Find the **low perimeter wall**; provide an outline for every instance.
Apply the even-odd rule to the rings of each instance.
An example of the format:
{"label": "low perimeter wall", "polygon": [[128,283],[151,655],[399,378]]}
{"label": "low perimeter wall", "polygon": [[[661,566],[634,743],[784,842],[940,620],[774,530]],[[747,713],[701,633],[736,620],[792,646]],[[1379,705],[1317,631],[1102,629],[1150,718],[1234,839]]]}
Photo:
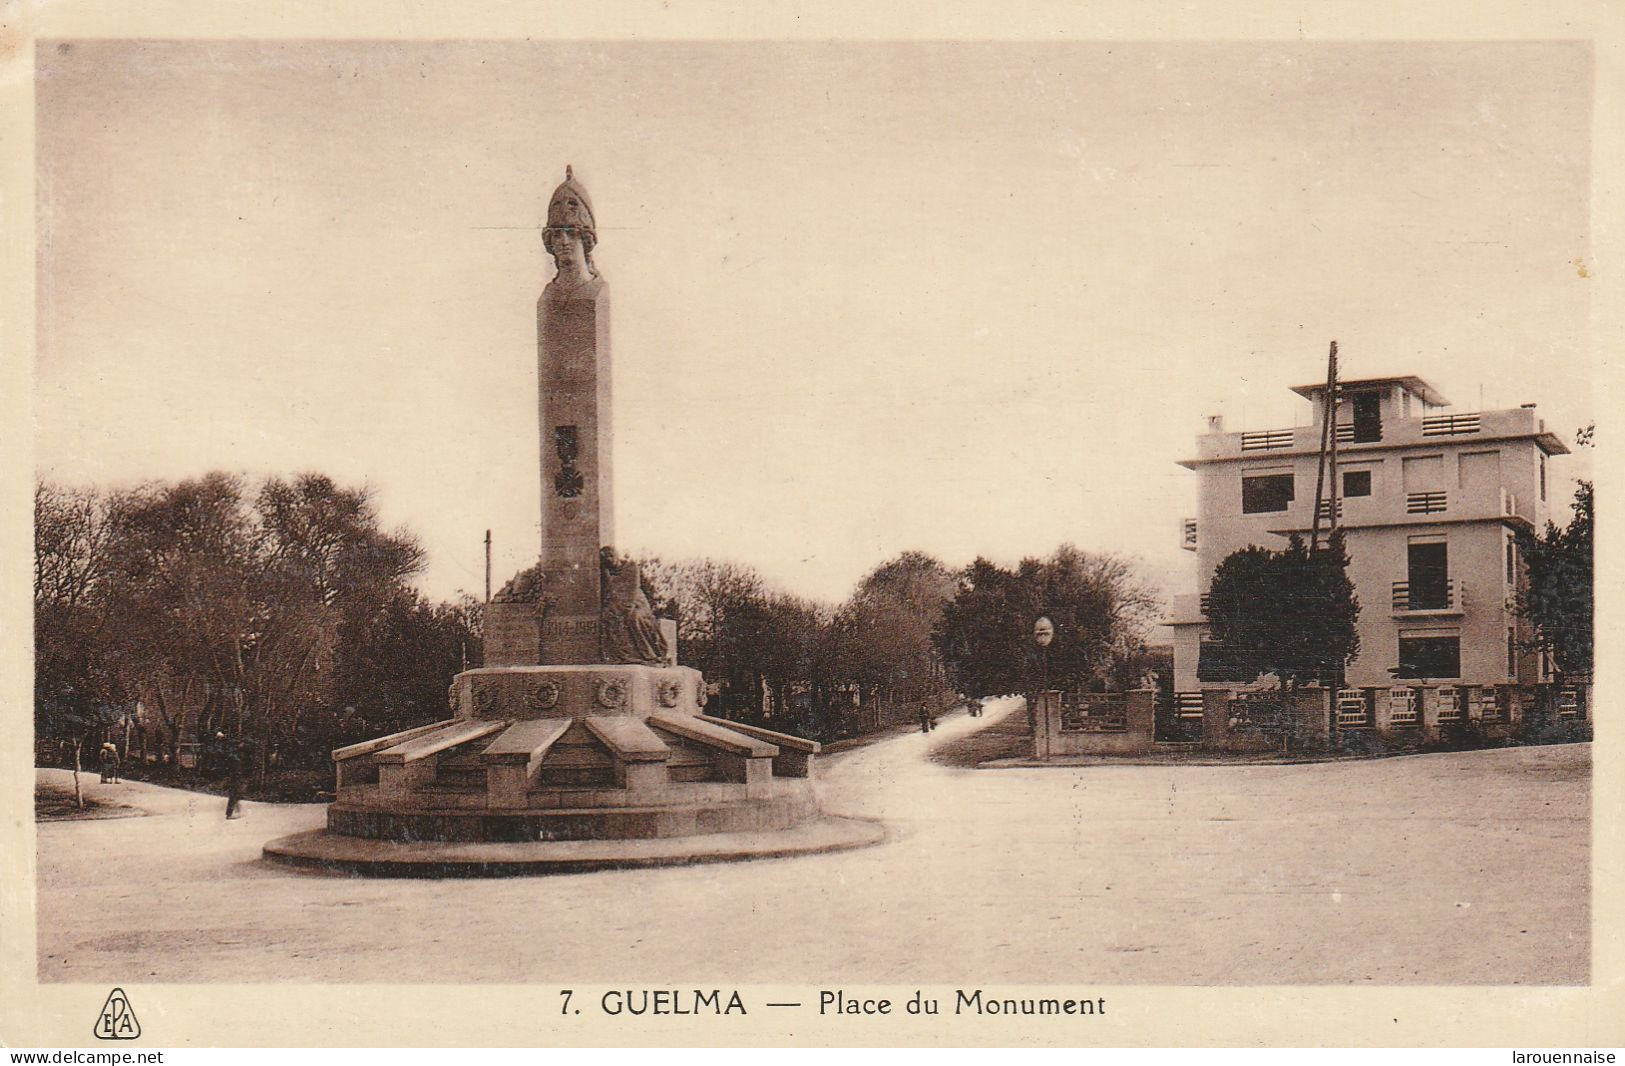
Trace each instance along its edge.
{"label": "low perimeter wall", "polygon": [[1081,694],[1047,692],[1036,695],[1035,730],[1035,755],[1040,758],[1062,755],[1095,754],[1132,754],[1150,751],[1154,742],[1155,689],[1143,689],[1125,693]]}
{"label": "low perimeter wall", "polygon": [[1036,758],[1090,754],[1125,755],[1178,748],[1215,752],[1320,751],[1375,742],[1467,746],[1524,735],[1544,740],[1587,735],[1593,718],[1591,686],[1581,681],[1560,686],[1396,686],[1392,688],[1338,691],[1312,686],[1292,692],[1211,690],[1177,695],[1162,736],[1158,735],[1155,690],[1094,694],[1051,691],[1028,696]]}

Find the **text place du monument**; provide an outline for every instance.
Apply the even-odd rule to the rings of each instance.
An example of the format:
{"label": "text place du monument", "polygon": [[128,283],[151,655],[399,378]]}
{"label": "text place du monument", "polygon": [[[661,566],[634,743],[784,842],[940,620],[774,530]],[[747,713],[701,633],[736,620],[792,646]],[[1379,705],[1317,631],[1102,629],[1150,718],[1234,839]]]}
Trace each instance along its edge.
{"label": "text place du monument", "polygon": [[549,202],[542,242],[557,267],[537,306],[542,545],[539,562],[510,580],[487,606],[484,665],[456,675],[448,694],[448,719],[336,750],[337,792],[325,829],[282,838],[265,847],[272,858],[374,874],[479,875],[745,858],[839,849],[876,842],[882,832],[871,822],[826,816],[818,808],[810,779],[817,743],[705,715],[707,691],[700,671],[677,665],[675,623],[655,617],[634,564],[617,556],[613,546],[612,375],[609,290],[593,260],[598,228],[588,193],[568,169]]}

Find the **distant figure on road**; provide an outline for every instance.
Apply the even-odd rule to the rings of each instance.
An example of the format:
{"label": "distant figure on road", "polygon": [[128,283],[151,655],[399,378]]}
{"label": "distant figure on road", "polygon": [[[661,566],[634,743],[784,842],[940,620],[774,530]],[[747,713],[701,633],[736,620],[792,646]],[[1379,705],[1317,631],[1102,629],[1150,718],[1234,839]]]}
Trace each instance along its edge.
{"label": "distant figure on road", "polygon": [[932,728],[934,723],[929,710],[926,704],[922,703],[919,712],[919,717],[922,733],[928,733]]}
{"label": "distant figure on road", "polygon": [[[246,741],[229,746],[226,753],[228,773],[227,803],[225,816],[228,820],[237,818],[242,788],[242,776],[246,761],[247,748]],[[220,742],[225,742],[224,733],[218,733],[216,739]]]}
{"label": "distant figure on road", "polygon": [[119,783],[119,756],[116,746],[111,742],[104,742],[100,748],[99,757],[101,776],[101,783]]}

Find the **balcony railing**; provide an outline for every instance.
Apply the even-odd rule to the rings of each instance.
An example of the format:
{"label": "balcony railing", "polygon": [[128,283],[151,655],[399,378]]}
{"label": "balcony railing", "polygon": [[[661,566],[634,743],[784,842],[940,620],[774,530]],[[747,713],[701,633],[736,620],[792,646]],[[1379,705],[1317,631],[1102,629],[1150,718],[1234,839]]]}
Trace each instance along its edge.
{"label": "balcony railing", "polygon": [[1392,586],[1392,606],[1395,613],[1408,613],[1432,611],[1454,612],[1462,609],[1463,591],[1457,579],[1448,579],[1441,583],[1430,583],[1426,586],[1413,589],[1409,582],[1394,582]]}
{"label": "balcony railing", "polygon": [[1383,424],[1379,422],[1357,425],[1353,423],[1341,423],[1336,426],[1336,439],[1339,444],[1354,444],[1377,443],[1383,441]]}
{"label": "balcony railing", "polygon": [[1408,492],[1407,497],[1406,514],[1427,514],[1447,511],[1448,499],[1446,491]]}
{"label": "balcony railing", "polygon": [[1291,429],[1242,432],[1240,448],[1244,452],[1293,448],[1295,438],[1295,431]]}
{"label": "balcony railing", "polygon": [[1449,414],[1423,417],[1422,422],[1422,433],[1423,437],[1475,434],[1480,433],[1481,421],[1478,413],[1470,414]]}
{"label": "balcony railing", "polygon": [[[1378,436],[1376,441],[1356,440],[1355,422],[1344,422],[1337,426],[1337,441],[1360,449],[1365,443],[1379,443],[1387,446],[1436,442],[1442,437],[1477,435],[1489,437],[1521,436],[1545,432],[1536,412],[1526,408],[1461,414],[1432,414],[1419,417],[1383,419],[1374,435],[1367,426],[1365,436]],[[1287,449],[1313,454],[1321,444],[1321,432],[1318,422],[1294,428],[1234,432],[1213,432],[1197,438],[1199,459],[1214,459]]]}

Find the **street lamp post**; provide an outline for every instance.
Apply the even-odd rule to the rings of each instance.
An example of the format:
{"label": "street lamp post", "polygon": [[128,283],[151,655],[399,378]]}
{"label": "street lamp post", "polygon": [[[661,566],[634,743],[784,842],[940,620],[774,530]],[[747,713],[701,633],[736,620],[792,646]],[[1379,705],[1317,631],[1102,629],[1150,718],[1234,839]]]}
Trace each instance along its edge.
{"label": "street lamp post", "polygon": [[1048,650],[1055,636],[1055,629],[1052,621],[1046,616],[1041,616],[1034,622],[1033,639],[1039,650],[1040,666],[1040,688],[1030,702],[1029,711],[1030,724],[1035,738],[1035,751],[1041,758],[1048,755],[1048,736],[1047,717],[1040,708],[1047,708],[1048,676]]}
{"label": "street lamp post", "polygon": [[1040,648],[1042,687],[1043,691],[1047,691],[1047,673],[1048,649],[1053,641],[1055,634],[1054,626],[1051,620],[1046,616],[1036,620],[1033,631],[1034,642]]}

